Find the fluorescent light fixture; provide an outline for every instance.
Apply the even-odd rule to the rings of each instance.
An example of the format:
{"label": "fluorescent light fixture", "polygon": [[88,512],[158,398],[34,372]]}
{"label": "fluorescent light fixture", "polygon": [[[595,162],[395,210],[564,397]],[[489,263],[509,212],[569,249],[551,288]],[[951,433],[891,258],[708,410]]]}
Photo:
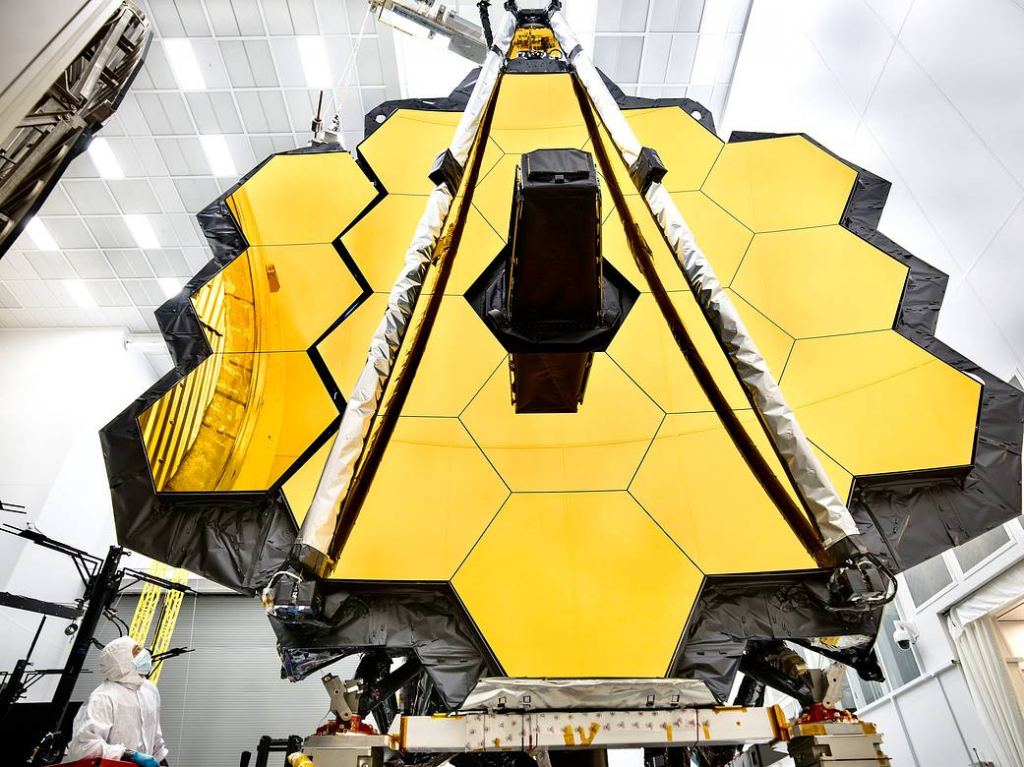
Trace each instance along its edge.
{"label": "fluorescent light fixture", "polygon": [[80,308],[91,309],[97,308],[98,305],[86,286],[81,280],[71,279],[64,279],[62,284],[72,297]]}
{"label": "fluorescent light fixture", "polygon": [[46,251],[58,251],[60,248],[42,221],[34,217],[27,222],[26,231],[36,247],[41,250]]}
{"label": "fluorescent light fixture", "polygon": [[333,84],[326,48],[322,37],[306,36],[301,36],[296,38],[299,54],[308,88],[331,88]]}
{"label": "fluorescent light fixture", "polygon": [[221,135],[200,135],[200,141],[213,175],[219,177],[235,177],[237,173],[225,138]]}
{"label": "fluorescent light fixture", "polygon": [[706,33],[702,31],[699,35],[698,43],[691,75],[689,82],[693,85],[713,86],[717,83],[723,50],[725,46],[726,38],[725,34]]}
{"label": "fluorescent light fixture", "polygon": [[727,33],[734,13],[735,5],[735,0],[705,0],[704,7],[700,23],[700,33]]}
{"label": "fluorescent light fixture", "polygon": [[177,280],[170,278],[158,278],[157,281],[161,290],[168,299],[172,298],[178,295],[181,289],[181,285]]}
{"label": "fluorescent light fixture", "polygon": [[196,57],[190,41],[185,38],[171,38],[164,40],[164,47],[168,60],[179,86],[185,91],[206,90],[206,85],[199,63]]}
{"label": "fluorescent light fixture", "polygon": [[101,177],[105,179],[124,179],[124,173],[107,140],[103,138],[96,138],[89,146],[89,155],[99,172]]}
{"label": "fluorescent light fixture", "polygon": [[123,217],[130,231],[138,246],[143,249],[151,249],[159,247],[159,242],[155,233],[147,217],[141,214],[125,214]]}

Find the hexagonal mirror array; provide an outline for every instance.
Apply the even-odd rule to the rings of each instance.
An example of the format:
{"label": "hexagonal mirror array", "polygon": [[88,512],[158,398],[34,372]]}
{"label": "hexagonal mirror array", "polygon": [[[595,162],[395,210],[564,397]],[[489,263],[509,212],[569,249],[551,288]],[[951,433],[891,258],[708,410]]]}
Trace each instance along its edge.
{"label": "hexagonal mirror array", "polygon": [[[331,578],[381,583],[450,582],[506,674],[527,676],[656,676],[666,674],[705,576],[812,569],[814,562],[748,469],[682,354],[626,243],[622,215],[634,218],[652,250],[653,264],[698,352],[765,460],[792,496],[794,491],[651,215],[619,162],[613,170],[630,210],[621,212],[605,197],[602,254],[641,294],[606,351],[594,354],[587,394],[577,413],[517,414],[510,399],[506,352],[471,309],[463,295],[506,244],[515,169],[523,152],[544,148],[588,148],[591,144],[568,75],[504,76],[463,238],[419,367],[372,486]],[[246,179],[225,201],[249,246],[192,292],[191,302],[213,353],[138,418],[158,491],[282,489],[299,522],[316,488],[343,397],[354,382],[429,193],[427,171],[452,134],[460,113],[400,109],[358,147],[361,162],[385,195],[349,156],[336,152],[276,156]],[[665,182],[790,402],[836,488],[845,498],[857,476],[969,466],[973,453],[982,385],[893,331],[908,268],[841,225],[858,172],[800,135],[725,144],[675,105],[625,112],[643,144],[656,147],[670,170]]]}

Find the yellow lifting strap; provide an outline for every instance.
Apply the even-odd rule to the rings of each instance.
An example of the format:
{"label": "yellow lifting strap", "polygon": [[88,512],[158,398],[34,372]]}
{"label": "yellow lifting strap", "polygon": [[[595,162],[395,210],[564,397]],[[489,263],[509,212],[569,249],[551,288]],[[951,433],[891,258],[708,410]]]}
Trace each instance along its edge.
{"label": "yellow lifting strap", "polygon": [[[162,614],[157,629],[151,652],[155,656],[167,651],[170,647],[171,639],[178,617],[184,594],[180,591],[171,590],[166,593]],[[174,583],[187,584],[188,576],[187,571],[181,568],[176,568],[171,578]],[[163,661],[158,661],[149,677],[150,681],[157,685],[163,666]]]}
{"label": "yellow lifting strap", "polygon": [[[129,635],[141,644],[145,645],[163,590],[159,585],[149,582],[145,582],[130,626]],[[154,560],[149,569],[149,573],[158,578],[165,578],[169,566]]]}

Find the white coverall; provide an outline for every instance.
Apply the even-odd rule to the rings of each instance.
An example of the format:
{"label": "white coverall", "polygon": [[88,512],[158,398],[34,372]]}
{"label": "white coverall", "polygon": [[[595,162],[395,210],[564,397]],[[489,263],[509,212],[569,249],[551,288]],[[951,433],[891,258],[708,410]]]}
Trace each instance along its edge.
{"label": "white coverall", "polygon": [[168,754],[160,726],[160,696],[156,686],[144,678],[135,670],[132,651],[137,642],[128,636],[111,641],[100,651],[98,665],[106,680],[95,689],[76,716],[66,761],[95,757],[119,761],[126,749],[153,756],[158,762],[164,760]]}

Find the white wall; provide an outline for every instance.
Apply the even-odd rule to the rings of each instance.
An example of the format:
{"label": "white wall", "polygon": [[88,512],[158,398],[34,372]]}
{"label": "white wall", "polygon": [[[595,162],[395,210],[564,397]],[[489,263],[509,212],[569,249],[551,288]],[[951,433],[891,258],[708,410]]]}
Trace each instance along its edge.
{"label": "white wall", "polygon": [[939,323],[939,337],[1004,379],[1024,365],[1024,305],[1018,297],[1024,281],[1024,260],[1018,256],[1024,240],[1024,44],[1024,6],[1013,0],[755,0],[722,123],[723,131],[805,132],[842,156],[894,182],[879,229],[919,257],[948,273],[951,279]]}
{"label": "white wall", "polygon": [[[155,381],[155,375],[144,355],[125,352],[123,330],[0,331],[0,499],[28,506],[29,516],[4,514],[2,521],[22,525],[27,521],[50,536],[101,556],[114,541],[112,511],[98,435],[99,429]],[[3,534],[0,538],[0,590],[51,601],[69,602],[82,595],[83,588],[70,559]],[[25,652],[39,621],[39,615],[0,607],[0,669],[8,671]],[[61,666],[70,644],[62,632],[68,622],[50,618],[33,658],[39,668]],[[52,688],[40,682],[31,699],[48,699]]]}
{"label": "white wall", "polygon": [[[1024,4],[1010,0],[755,0],[721,125],[724,137],[733,130],[806,133],[843,157],[894,182],[879,230],[951,277],[939,321],[938,337],[1004,379],[1024,368],[1024,255],[1024,44]],[[924,676],[863,710],[866,718],[878,722],[896,767],[971,764],[975,747],[981,758],[993,758],[945,628],[944,611],[1024,555],[1024,546],[1016,535],[1012,544],[919,610],[905,592],[900,595],[901,613],[917,623],[922,635],[915,650]]]}

